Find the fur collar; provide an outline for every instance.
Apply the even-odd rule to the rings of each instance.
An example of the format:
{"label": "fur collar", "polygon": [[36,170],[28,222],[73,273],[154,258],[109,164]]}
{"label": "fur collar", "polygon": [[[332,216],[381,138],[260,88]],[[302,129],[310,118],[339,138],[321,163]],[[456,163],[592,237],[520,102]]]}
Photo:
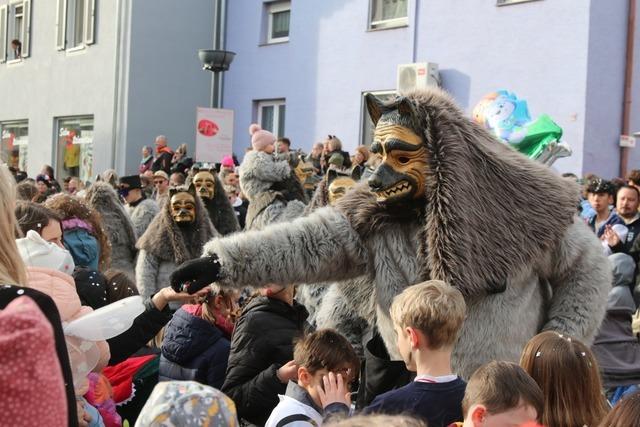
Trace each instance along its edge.
{"label": "fur collar", "polygon": [[388,222],[419,220],[425,224],[419,237],[419,253],[424,277],[443,280],[458,288],[467,296],[480,295],[504,290],[508,278],[519,271],[524,266],[535,265],[545,252],[557,245],[574,219],[578,199],[578,187],[556,175],[547,167],[531,160],[498,141],[486,131],[466,117],[443,90],[433,89],[407,95],[417,112],[428,153],[426,200],[423,207],[395,209],[376,202],[374,195],[363,185],[345,195],[337,204],[338,209],[344,212],[361,236],[374,231]]}
{"label": "fur collar", "polygon": [[137,248],[143,249],[161,260],[174,262],[178,265],[186,261],[200,256],[204,244],[219,234],[213,226],[199,197],[196,196],[196,221],[188,227],[183,229],[174,222],[171,215],[170,202],[163,203],[161,210],[152,221],[145,232],[138,241]]}

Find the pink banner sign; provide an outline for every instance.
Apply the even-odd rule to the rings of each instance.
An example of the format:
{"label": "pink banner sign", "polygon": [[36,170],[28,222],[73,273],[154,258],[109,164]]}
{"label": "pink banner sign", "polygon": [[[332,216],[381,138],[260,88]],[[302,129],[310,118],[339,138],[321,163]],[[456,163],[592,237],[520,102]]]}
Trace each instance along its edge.
{"label": "pink banner sign", "polygon": [[196,131],[196,142],[195,161],[200,162],[219,163],[225,155],[232,155],[232,150],[234,119],[234,110],[218,109],[199,107],[197,108]]}

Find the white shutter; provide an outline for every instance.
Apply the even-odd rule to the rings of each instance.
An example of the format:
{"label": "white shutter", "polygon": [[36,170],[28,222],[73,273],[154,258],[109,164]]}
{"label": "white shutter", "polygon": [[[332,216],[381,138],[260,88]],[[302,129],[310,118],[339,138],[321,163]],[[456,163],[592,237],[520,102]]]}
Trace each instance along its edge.
{"label": "white shutter", "polygon": [[85,7],[85,45],[95,44],[95,18],[96,0],[86,0]]}
{"label": "white shutter", "polygon": [[7,53],[7,14],[8,10],[6,5],[0,7],[0,63],[4,63],[6,61]]}
{"label": "white shutter", "polygon": [[57,0],[56,27],[56,50],[64,50],[66,46],[66,29],[67,7],[67,0]]}
{"label": "white shutter", "polygon": [[21,55],[24,59],[30,55],[30,43],[31,21],[31,0],[23,0],[23,15],[22,36],[21,43],[22,41],[21,51]]}

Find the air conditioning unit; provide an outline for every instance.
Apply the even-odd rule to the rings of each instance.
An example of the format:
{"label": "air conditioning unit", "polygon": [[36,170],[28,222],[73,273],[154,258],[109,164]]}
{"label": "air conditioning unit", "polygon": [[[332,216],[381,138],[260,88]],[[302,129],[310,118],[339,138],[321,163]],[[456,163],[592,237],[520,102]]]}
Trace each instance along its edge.
{"label": "air conditioning unit", "polygon": [[398,93],[406,93],[416,89],[423,89],[429,86],[439,86],[440,81],[438,69],[438,64],[434,63],[414,63],[410,64],[401,64],[397,66],[397,89]]}

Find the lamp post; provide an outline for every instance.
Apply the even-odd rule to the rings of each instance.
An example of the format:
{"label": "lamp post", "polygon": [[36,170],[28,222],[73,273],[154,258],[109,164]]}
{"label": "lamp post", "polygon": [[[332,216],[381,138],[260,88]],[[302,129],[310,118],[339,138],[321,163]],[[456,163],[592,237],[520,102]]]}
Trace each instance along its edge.
{"label": "lamp post", "polygon": [[200,49],[198,52],[199,59],[203,64],[203,70],[207,70],[213,72],[213,78],[211,92],[211,100],[210,104],[211,108],[219,108],[221,107],[220,103],[222,91],[222,85],[221,83],[222,73],[228,70],[235,56],[234,52],[223,50],[216,50]]}

